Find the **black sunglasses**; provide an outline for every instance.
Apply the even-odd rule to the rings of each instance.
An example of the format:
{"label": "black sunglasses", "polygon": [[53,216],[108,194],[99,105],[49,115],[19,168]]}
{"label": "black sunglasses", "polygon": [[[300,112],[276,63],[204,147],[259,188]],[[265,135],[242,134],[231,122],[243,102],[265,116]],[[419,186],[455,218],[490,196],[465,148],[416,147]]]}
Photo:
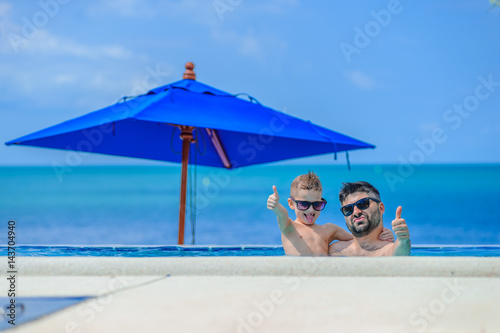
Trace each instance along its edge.
{"label": "black sunglasses", "polygon": [[308,209],[312,205],[314,210],[318,211],[322,211],[325,207],[327,203],[327,201],[326,200],[322,198],[321,201],[312,202],[296,200],[292,197],[289,198],[296,203],[298,211],[299,210],[304,211]]}
{"label": "black sunglasses", "polygon": [[377,199],[369,197],[368,197],[361,199],[352,204],[349,204],[341,207],[340,209],[344,216],[349,216],[353,213],[354,209],[355,205],[358,209],[363,210],[367,209],[370,205],[370,200],[372,200],[378,203],[382,202],[381,201]]}

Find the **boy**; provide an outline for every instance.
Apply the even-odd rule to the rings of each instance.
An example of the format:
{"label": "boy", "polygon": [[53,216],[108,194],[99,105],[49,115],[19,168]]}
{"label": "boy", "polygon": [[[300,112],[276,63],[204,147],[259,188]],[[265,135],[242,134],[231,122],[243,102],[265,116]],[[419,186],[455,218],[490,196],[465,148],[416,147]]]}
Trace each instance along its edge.
{"label": "boy", "polygon": [[[323,225],[318,225],[315,223],[321,212],[325,207],[327,202],[322,197],[322,186],[320,180],[314,172],[309,171],[308,174],[297,176],[291,184],[290,196],[288,203],[289,207],[295,211],[296,215],[295,221],[288,217],[288,213],[285,207],[279,203],[279,195],[275,186],[273,186],[273,194],[270,195],[267,202],[267,208],[273,211],[277,216],[278,222],[282,236],[282,242],[284,250],[287,255],[328,255],[329,244],[334,240],[348,241],[353,239],[352,235],[340,227],[331,223],[327,223]],[[380,235],[381,240],[393,241],[392,233],[385,228]]]}

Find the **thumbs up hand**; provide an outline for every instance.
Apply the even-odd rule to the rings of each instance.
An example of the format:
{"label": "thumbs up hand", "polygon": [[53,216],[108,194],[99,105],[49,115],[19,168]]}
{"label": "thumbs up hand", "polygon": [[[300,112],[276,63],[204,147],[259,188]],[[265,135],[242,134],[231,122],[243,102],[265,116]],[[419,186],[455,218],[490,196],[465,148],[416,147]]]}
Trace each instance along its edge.
{"label": "thumbs up hand", "polygon": [[273,193],[268,197],[267,204],[267,208],[271,210],[276,214],[278,222],[281,232],[285,234],[289,234],[293,229],[292,224],[292,220],[288,217],[288,213],[285,207],[279,203],[279,195],[276,186],[273,185]]}
{"label": "thumbs up hand", "polygon": [[396,216],[392,223],[393,232],[394,232],[398,240],[403,241],[407,241],[410,239],[409,235],[409,231],[405,220],[401,218],[402,208],[403,207],[399,206],[396,211]]}
{"label": "thumbs up hand", "polygon": [[273,185],[273,194],[270,195],[267,201],[267,208],[271,210],[273,210],[279,206],[279,195],[276,186]]}

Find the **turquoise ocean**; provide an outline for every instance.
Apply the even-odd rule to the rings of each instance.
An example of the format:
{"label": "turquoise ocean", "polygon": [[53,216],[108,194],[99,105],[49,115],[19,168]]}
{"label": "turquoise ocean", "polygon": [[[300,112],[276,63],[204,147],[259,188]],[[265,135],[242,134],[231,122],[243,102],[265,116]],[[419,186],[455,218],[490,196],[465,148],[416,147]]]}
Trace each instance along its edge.
{"label": "turquoise ocean", "polygon": [[[345,222],[339,210],[338,191],[343,181],[365,180],[376,186],[386,207],[383,224],[389,229],[398,205],[403,206],[402,217],[407,220],[413,244],[470,245],[500,245],[500,223],[496,209],[500,209],[500,165],[353,165],[351,171],[344,165],[269,165],[230,170],[191,166],[186,215],[185,244],[208,245],[281,245],[279,230],[273,212],[266,209],[267,198],[272,192],[272,185],[276,185],[283,204],[289,195],[289,185],[297,175],[313,170],[319,175],[324,187],[323,196],[329,202],[316,223],[332,222],[346,229]],[[0,167],[0,220],[1,244],[6,245],[8,221],[16,221],[16,244],[51,245],[171,245],[177,243],[180,177],[180,165],[160,166],[90,166],[58,168],[48,167]],[[293,210],[288,213],[294,218]]]}

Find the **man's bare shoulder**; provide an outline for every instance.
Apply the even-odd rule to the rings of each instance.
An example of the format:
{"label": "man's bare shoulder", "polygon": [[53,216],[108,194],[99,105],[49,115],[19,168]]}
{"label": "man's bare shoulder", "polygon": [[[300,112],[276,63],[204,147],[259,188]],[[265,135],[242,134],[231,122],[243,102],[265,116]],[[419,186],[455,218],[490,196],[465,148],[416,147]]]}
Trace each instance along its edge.
{"label": "man's bare shoulder", "polygon": [[372,250],[367,250],[365,251],[366,253],[360,255],[369,256],[392,256],[394,251],[394,243],[386,242],[382,241],[382,243],[380,243],[380,247],[376,248]]}

